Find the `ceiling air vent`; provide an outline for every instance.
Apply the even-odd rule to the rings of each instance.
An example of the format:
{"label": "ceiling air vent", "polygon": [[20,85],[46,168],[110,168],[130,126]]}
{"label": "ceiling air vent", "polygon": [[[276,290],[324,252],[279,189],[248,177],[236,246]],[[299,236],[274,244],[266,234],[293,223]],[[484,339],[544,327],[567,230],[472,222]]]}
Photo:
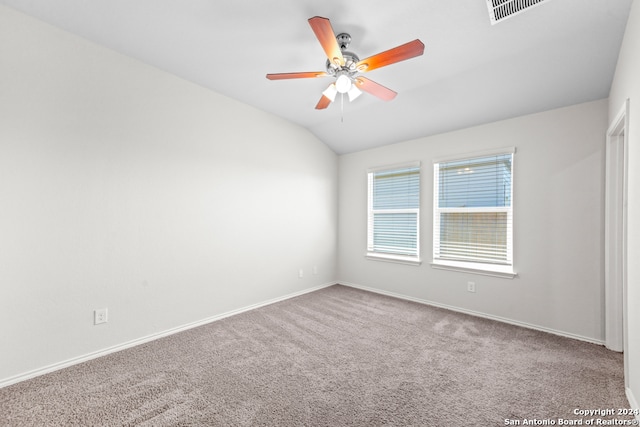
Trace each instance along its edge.
{"label": "ceiling air vent", "polygon": [[522,12],[532,7],[542,3],[546,0],[486,0],[488,5],[491,23],[493,25],[504,20]]}

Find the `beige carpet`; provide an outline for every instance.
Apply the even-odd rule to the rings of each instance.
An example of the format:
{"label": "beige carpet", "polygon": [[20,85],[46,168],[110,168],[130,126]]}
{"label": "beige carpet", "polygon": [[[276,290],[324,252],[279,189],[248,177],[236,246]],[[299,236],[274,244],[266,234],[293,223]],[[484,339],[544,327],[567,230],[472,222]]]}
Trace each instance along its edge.
{"label": "beige carpet", "polygon": [[0,426],[100,425],[189,426],[205,425],[228,426],[505,426],[505,420],[609,419],[622,417],[574,416],[574,409],[626,408],[628,404],[624,394],[622,355],[595,345],[340,286],[336,286],[248,312],[47,375],[0,389]]}

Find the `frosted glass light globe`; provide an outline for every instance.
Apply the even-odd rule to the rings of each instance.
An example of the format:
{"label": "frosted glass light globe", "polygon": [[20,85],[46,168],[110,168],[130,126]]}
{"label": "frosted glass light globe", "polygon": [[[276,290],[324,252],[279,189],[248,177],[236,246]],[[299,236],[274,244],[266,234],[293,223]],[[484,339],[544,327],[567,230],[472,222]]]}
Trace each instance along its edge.
{"label": "frosted glass light globe", "polygon": [[336,88],[339,93],[346,93],[351,89],[352,83],[350,78],[345,74],[340,74],[337,78],[335,84]]}

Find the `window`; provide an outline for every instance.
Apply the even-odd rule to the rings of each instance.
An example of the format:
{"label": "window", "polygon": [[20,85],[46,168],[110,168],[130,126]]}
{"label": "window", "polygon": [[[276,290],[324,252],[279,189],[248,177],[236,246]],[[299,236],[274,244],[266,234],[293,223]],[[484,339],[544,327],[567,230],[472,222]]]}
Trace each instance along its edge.
{"label": "window", "polygon": [[414,163],[394,167],[369,170],[368,175],[368,227],[367,258],[378,259],[415,264],[420,264],[419,230],[420,196],[420,163]]}
{"label": "window", "polygon": [[433,267],[458,269],[508,277],[513,277],[513,225],[512,199],[513,190],[512,181],[514,148],[462,158],[434,162],[434,186]]}

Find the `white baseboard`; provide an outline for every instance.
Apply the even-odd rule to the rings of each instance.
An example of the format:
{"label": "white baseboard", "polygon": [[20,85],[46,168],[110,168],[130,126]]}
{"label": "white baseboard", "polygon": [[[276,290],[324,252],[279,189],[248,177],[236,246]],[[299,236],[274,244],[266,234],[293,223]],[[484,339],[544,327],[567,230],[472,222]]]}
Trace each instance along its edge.
{"label": "white baseboard", "polygon": [[453,311],[497,321],[523,327],[530,329],[537,330],[557,335],[600,345],[604,345],[604,341],[552,329],[511,319],[501,317],[462,308],[439,303],[396,293],[351,283],[342,281],[336,282],[342,285],[397,298],[446,309]]}
{"label": "white baseboard", "polygon": [[337,284],[336,282],[332,282],[289,294],[227,312],[153,334],[97,351],[63,361],[11,377],[0,380],[0,388],[4,387],[39,376],[88,361],[94,359],[171,335],[223,319],[235,315],[289,299],[322,289]]}
{"label": "white baseboard", "polygon": [[[628,400],[630,405],[630,409],[634,409],[635,410],[640,411],[640,406],[633,393],[631,389],[627,387],[625,390],[626,394]],[[638,414],[634,416],[640,425],[640,414]]]}

